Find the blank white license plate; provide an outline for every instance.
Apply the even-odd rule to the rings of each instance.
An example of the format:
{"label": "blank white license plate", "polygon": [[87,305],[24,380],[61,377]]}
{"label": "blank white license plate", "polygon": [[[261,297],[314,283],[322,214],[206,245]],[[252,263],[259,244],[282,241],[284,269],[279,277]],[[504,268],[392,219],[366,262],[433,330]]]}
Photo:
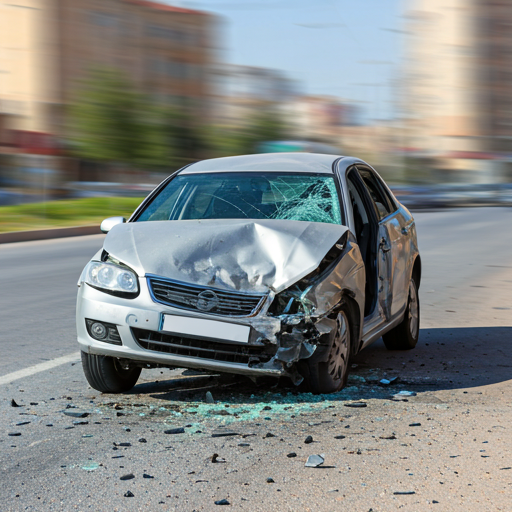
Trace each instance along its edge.
{"label": "blank white license plate", "polygon": [[243,325],[204,319],[170,315],[163,315],[163,320],[162,331],[186,335],[190,335],[239,342],[248,343],[250,331],[250,327]]}

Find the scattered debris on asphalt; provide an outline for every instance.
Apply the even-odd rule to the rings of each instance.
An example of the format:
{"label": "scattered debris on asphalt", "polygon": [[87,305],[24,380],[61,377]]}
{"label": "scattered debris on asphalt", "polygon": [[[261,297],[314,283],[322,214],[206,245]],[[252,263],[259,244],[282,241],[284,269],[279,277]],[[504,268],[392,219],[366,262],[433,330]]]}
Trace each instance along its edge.
{"label": "scattered debris on asphalt", "polygon": [[220,456],[216,453],[214,453],[211,459],[211,462],[214,463],[225,463],[226,461],[225,459],[221,458],[218,457]]}
{"label": "scattered debris on asphalt", "polygon": [[305,467],[310,467],[315,468],[321,466],[324,462],[325,458],[325,454],[317,454],[315,455],[310,455],[307,460],[305,464]]}
{"label": "scattered debris on asphalt", "polygon": [[348,402],[343,404],[345,407],[358,408],[363,408],[367,407],[367,403],[365,402]]}
{"label": "scattered debris on asphalt", "polygon": [[183,427],[179,427],[177,428],[169,429],[164,431],[164,434],[178,434],[185,433],[185,429]]}

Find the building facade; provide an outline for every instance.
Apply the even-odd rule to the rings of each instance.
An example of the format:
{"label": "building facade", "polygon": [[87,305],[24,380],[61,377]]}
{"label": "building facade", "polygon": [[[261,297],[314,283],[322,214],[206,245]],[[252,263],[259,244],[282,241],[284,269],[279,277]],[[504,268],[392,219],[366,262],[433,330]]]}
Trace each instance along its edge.
{"label": "building facade", "polygon": [[215,54],[215,18],[204,12],[140,0],[0,0],[0,142],[13,146],[20,137],[19,133],[33,133],[32,139],[45,139],[42,134],[61,135],[65,127],[65,108],[80,89],[80,85],[95,68],[112,69],[121,72],[139,91],[148,95],[160,103],[192,106],[204,115],[208,110],[210,91],[209,73]]}
{"label": "building facade", "polygon": [[450,156],[455,160],[488,160],[512,152],[512,0],[412,0],[408,18],[403,110],[408,129],[405,145],[425,154]]}

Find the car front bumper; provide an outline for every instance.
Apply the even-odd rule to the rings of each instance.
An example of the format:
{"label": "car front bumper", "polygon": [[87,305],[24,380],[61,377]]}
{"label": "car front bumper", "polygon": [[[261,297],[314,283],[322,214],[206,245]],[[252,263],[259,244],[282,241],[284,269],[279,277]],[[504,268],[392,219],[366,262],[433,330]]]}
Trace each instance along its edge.
{"label": "car front bumper", "polygon": [[[156,303],[152,300],[145,279],[140,279],[140,293],[138,297],[131,299],[116,297],[93,288],[83,282],[79,283],[76,312],[77,338],[81,350],[88,353],[128,359],[143,365],[158,365],[170,367],[182,367],[256,376],[269,375],[274,376],[289,375],[285,364],[273,358],[278,348],[276,334],[281,330],[281,319],[264,315],[265,308],[253,317],[222,317],[183,310]],[[182,319],[189,319],[192,325],[196,319],[206,319],[210,321],[226,323],[226,333],[232,327],[249,329],[249,343],[242,343],[227,339],[205,337],[162,331],[165,315],[173,315]],[[86,319],[113,324],[117,327],[122,344],[118,345],[95,339],[89,333],[86,326]]]}

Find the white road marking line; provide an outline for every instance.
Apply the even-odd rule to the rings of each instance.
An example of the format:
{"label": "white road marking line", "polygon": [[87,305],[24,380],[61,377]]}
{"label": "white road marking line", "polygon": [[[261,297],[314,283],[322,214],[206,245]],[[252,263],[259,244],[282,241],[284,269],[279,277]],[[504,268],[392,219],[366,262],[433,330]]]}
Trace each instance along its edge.
{"label": "white road marking line", "polygon": [[19,379],[26,377],[54,368],[63,364],[74,362],[80,360],[80,352],[75,352],[75,353],[60,357],[52,360],[37,364],[31,367],[16,371],[0,377],[0,385],[7,384]]}

